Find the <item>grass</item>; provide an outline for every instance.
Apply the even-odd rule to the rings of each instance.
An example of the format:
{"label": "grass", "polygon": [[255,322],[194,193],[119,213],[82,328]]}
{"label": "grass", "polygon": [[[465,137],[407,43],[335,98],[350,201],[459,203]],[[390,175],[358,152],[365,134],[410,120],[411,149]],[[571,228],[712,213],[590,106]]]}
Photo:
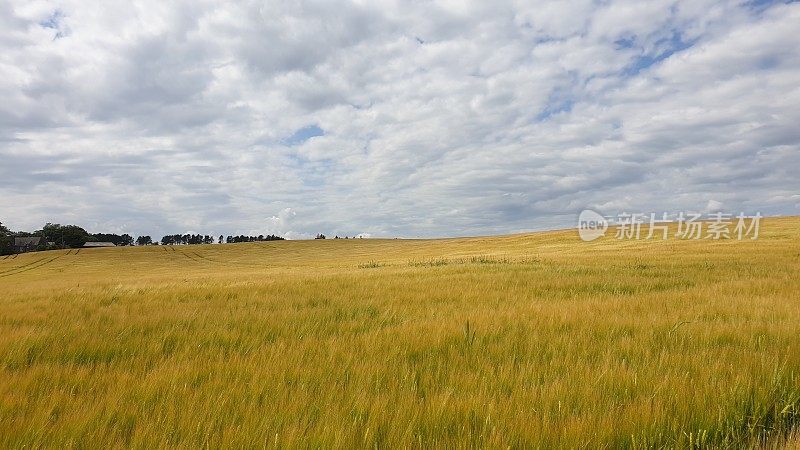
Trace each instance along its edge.
{"label": "grass", "polygon": [[800,417],[800,217],[764,220],[758,241],[580,241],[574,231],[444,240],[327,240],[178,247],[119,248],[45,252],[0,259],[0,447],[418,447],[613,448],[778,446],[797,441],[794,428]]}

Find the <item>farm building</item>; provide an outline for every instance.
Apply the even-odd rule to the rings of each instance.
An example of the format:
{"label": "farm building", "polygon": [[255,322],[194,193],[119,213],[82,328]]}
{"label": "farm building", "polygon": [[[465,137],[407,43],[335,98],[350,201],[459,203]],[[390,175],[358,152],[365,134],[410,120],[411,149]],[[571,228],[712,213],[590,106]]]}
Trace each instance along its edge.
{"label": "farm building", "polygon": [[85,248],[89,248],[108,247],[115,247],[115,244],[110,242],[87,242],[82,246]]}
{"label": "farm building", "polygon": [[35,251],[42,241],[42,237],[15,237],[13,249],[15,253],[22,253],[31,251]]}

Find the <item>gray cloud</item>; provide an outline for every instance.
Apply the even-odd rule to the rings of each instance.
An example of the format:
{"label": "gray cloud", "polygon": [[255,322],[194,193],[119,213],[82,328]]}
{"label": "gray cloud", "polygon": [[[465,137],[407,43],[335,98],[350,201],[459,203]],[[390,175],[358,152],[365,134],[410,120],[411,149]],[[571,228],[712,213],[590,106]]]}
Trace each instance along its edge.
{"label": "gray cloud", "polygon": [[792,169],[800,166],[800,52],[795,44],[800,4],[769,3],[756,6],[732,1],[560,1],[528,5],[523,2],[388,2],[248,1],[224,4],[216,2],[108,2],[90,7],[76,0],[15,2],[0,4],[0,160],[0,220],[14,228],[38,228],[46,221],[73,222],[92,229],[155,235],[178,232],[283,234],[296,238],[325,234],[389,236],[436,236],[510,232],[571,225],[578,210],[592,206],[605,212],[701,210],[720,205],[728,210],[774,214],[800,214],[800,184]]}

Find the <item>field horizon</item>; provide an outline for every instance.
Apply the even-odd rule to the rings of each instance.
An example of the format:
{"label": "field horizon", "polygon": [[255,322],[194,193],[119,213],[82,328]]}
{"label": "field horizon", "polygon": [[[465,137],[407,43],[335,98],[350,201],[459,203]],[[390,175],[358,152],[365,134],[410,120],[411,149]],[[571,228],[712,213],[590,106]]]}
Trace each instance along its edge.
{"label": "field horizon", "polygon": [[800,217],[763,218],[758,240],[615,240],[612,231],[597,241],[581,242],[575,229],[488,236],[429,239],[337,239],[208,245],[128,247],[47,251],[0,257],[0,447],[310,447],[719,448],[782,445],[800,417]]}

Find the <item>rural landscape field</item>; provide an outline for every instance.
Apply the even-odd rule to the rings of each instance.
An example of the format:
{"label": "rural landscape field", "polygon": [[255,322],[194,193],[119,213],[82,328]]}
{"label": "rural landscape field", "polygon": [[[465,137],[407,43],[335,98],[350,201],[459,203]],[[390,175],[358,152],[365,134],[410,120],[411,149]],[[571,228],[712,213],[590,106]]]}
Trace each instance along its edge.
{"label": "rural landscape field", "polygon": [[781,446],[800,417],[800,217],[765,219],[759,240],[616,240],[611,236],[586,244],[571,230],[503,236],[431,240],[321,240],[189,246],[162,246],[62,250],[7,256],[0,260],[0,448],[306,447],[681,448]]}

